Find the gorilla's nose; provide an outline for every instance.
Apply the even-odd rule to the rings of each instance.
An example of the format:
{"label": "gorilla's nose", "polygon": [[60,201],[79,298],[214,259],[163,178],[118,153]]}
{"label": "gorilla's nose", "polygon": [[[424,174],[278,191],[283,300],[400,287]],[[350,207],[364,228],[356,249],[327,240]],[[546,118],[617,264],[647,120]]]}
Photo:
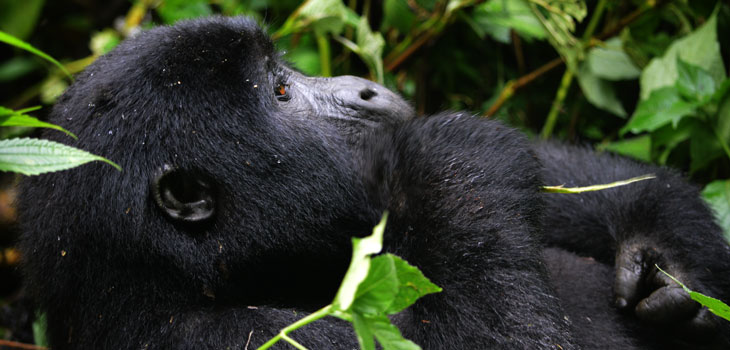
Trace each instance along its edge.
{"label": "gorilla's nose", "polygon": [[411,106],[402,98],[385,87],[372,81],[352,76],[338,76],[340,77],[330,78],[329,83],[332,84],[333,89],[341,104],[356,111],[367,119],[368,116],[381,115],[386,115],[394,117],[394,119],[407,119],[414,115],[415,113]]}
{"label": "gorilla's nose", "polygon": [[367,101],[374,97],[378,95],[378,93],[376,89],[369,87],[365,87],[367,88],[362,89],[359,94],[361,99]]}

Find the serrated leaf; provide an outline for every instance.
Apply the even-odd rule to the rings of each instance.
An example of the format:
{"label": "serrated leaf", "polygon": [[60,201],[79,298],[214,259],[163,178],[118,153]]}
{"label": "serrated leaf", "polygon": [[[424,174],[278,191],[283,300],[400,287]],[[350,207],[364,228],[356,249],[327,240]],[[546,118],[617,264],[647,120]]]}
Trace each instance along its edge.
{"label": "serrated leaf", "polygon": [[27,138],[16,138],[18,139],[0,140],[0,171],[8,171],[15,172],[27,175],[37,175],[42,173],[51,172],[69,169],[92,161],[101,161],[111,165],[121,172],[121,167],[105,158],[69,146],[46,140]]}
{"label": "serrated leaf", "polygon": [[642,72],[640,80],[641,92],[641,99],[644,100],[649,98],[653,91],[669,86],[674,86],[678,78],[677,63],[677,58],[706,70],[718,84],[726,78],[725,69],[720,51],[720,47],[717,38],[717,10],[711,17],[700,27],[688,35],[674,42],[666,51],[663,57],[652,59],[649,64]]}
{"label": "serrated leaf", "polygon": [[682,96],[691,101],[695,101],[703,104],[709,101],[715,92],[716,88],[715,82],[708,72],[697,66],[688,63],[678,57],[677,62],[678,78],[676,84],[677,89]]}
{"label": "serrated leaf", "polygon": [[375,342],[373,332],[370,325],[366,319],[364,315],[358,314],[356,313],[352,315],[352,322],[361,350],[375,350]]}
{"label": "serrated leaf", "polygon": [[383,255],[371,259],[370,266],[367,277],[359,284],[354,301],[351,308],[353,312],[368,315],[372,315],[384,313],[391,304],[394,298],[398,293],[399,280],[398,280],[392,255]]}
{"label": "serrated leaf", "polygon": [[31,45],[0,30],[0,42],[4,42],[8,44],[27,51],[32,53],[50,62],[55,65],[66,75],[71,79],[72,79],[70,72],[59,62],[50,56],[43,52],[37,49]]}
{"label": "serrated leaf", "polygon": [[643,131],[653,131],[667,124],[672,123],[675,127],[683,117],[696,113],[697,104],[688,102],[681,99],[677,90],[675,87],[663,87],[663,88],[653,91],[649,98],[640,102],[630,120],[621,130],[621,134],[628,132],[639,133]]}
{"label": "serrated leaf", "polygon": [[63,132],[72,138],[77,139],[76,135],[68,131],[61,127],[54,124],[43,122],[33,117],[23,114],[32,109],[27,109],[19,111],[14,111],[8,108],[0,107],[0,126],[4,126],[9,127],[13,126],[26,127],[38,127],[54,129]]}
{"label": "serrated leaf", "polygon": [[421,350],[419,346],[409,340],[405,339],[400,332],[390,321],[385,315],[369,316],[355,314],[353,317],[353,324],[362,350],[374,350],[375,348],[373,337],[375,337],[383,350]]}
{"label": "serrated leaf", "polygon": [[347,310],[351,307],[356,295],[357,289],[361,282],[365,280],[369,271],[371,262],[370,255],[378,253],[382,250],[382,244],[385,226],[387,220],[388,214],[384,213],[380,223],[374,227],[372,235],[360,239],[356,238],[352,238],[353,246],[352,259],[335,298],[332,304],[335,309],[343,311]]}
{"label": "serrated leaf", "polygon": [[414,303],[420,298],[428,294],[437,293],[443,291],[440,287],[431,282],[421,271],[404,260],[397,256],[388,254],[392,258],[397,276],[398,282],[398,292],[389,307],[385,312],[388,314],[394,314],[400,312]]}
{"label": "serrated leaf", "polygon": [[422,350],[419,346],[409,340],[404,338],[401,333],[390,321],[385,315],[378,315],[380,316],[366,318],[378,343],[381,345],[383,350]]}
{"label": "serrated leaf", "polygon": [[726,238],[730,243],[730,180],[718,180],[710,183],[703,189],[702,194],[703,199],[707,202],[712,209],[714,213],[718,223],[723,229]]}

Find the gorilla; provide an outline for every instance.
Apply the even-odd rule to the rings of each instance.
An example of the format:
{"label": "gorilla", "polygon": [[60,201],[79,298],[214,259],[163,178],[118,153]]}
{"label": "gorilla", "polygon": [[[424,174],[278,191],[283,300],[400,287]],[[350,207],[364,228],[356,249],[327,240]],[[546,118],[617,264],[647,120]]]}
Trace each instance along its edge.
{"label": "gorilla", "polygon": [[[72,145],[117,161],[124,172],[100,164],[24,179],[18,203],[23,234],[20,243],[27,291],[47,318],[52,349],[254,349],[287,325],[331,301],[350,259],[350,237],[367,235],[385,210],[390,212],[384,248],[413,263],[445,291],[427,296],[391,319],[407,337],[426,349],[646,349],[723,347],[729,338],[728,324],[709,314],[654,268],[656,263],[695,290],[730,301],[730,250],[697,190],[672,171],[554,143],[531,144],[524,135],[498,122],[452,112],[417,119],[408,103],[378,84],[354,77],[309,78],[287,67],[262,29],[249,19],[215,17],[152,29],[126,41],[88,67],[58,101],[49,118],[80,136]],[[346,322],[328,317],[291,334],[311,349],[356,349],[356,338]],[[610,182],[652,172],[657,179],[598,192],[575,195],[543,194],[542,184],[577,186]],[[45,132],[45,138],[67,142],[62,136]]]}

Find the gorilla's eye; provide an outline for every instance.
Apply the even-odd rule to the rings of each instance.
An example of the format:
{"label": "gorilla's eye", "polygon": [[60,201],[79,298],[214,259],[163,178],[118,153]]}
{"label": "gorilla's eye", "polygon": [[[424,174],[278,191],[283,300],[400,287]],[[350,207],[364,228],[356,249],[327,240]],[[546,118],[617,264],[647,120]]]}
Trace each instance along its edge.
{"label": "gorilla's eye", "polygon": [[288,91],[288,89],[289,85],[287,84],[279,83],[274,89],[274,93],[278,100],[281,101],[288,101],[290,98]]}

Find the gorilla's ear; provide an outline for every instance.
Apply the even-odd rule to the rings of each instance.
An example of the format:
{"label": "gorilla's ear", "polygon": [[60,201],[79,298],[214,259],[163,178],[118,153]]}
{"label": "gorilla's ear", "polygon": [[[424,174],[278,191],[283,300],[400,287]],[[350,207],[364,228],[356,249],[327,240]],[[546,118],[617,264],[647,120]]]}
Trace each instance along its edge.
{"label": "gorilla's ear", "polygon": [[206,221],[213,217],[215,211],[216,193],[212,182],[203,175],[197,172],[171,168],[165,166],[166,170],[151,183],[151,189],[154,201],[159,208],[170,218],[181,223],[198,223]]}

